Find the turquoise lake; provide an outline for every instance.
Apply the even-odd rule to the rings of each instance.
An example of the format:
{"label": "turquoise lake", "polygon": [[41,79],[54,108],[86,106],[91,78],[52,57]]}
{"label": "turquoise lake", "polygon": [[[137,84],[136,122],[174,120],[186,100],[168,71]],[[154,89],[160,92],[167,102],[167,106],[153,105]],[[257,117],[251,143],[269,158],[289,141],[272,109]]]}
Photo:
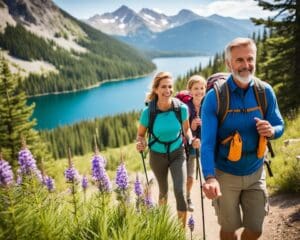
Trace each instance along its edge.
{"label": "turquoise lake", "polygon": [[175,80],[179,76],[184,74],[191,69],[193,69],[201,63],[202,68],[208,64],[210,57],[206,56],[202,57],[198,57],[157,58],[153,60],[157,67],[156,71],[148,76],[135,79],[130,79],[123,81],[105,83],[98,87],[86,90],[71,93],[59,94],[53,94],[44,96],[29,98],[28,104],[35,102],[36,106],[32,117],[37,119],[37,125],[35,128],[39,130],[44,129],[51,129],[56,127],[81,121],[120,113],[135,110],[143,109],[145,96],[149,89],[152,79],[156,72],[163,71],[167,71],[171,72]]}

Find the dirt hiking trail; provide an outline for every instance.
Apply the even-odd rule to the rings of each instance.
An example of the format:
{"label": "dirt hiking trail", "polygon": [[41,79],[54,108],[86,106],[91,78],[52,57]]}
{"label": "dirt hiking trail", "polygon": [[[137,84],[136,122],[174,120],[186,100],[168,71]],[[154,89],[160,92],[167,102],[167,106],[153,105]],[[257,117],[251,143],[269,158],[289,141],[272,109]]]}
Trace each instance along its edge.
{"label": "dirt hiking trail", "polygon": [[[263,235],[260,239],[263,240],[279,240],[283,239],[288,240],[300,240],[300,194],[296,195],[279,195],[270,197],[269,202],[270,204],[269,213],[265,219]],[[202,230],[202,219],[201,200],[199,178],[193,185],[191,198],[195,207],[194,213],[188,212],[187,221],[192,213],[195,222],[195,228],[193,234],[193,240],[201,240],[203,235]],[[206,198],[204,200],[204,207],[206,240],[219,240],[219,226],[217,222],[217,218],[215,215],[215,211],[211,203],[211,201]],[[171,213],[176,217],[176,205],[171,178],[169,173],[169,187],[168,204],[170,207]],[[152,194],[154,202],[157,203],[158,195],[158,185],[155,179],[153,173],[149,173],[149,177],[154,179],[154,182],[152,188]],[[190,234],[188,226],[186,229],[187,235],[187,239],[190,239]]]}

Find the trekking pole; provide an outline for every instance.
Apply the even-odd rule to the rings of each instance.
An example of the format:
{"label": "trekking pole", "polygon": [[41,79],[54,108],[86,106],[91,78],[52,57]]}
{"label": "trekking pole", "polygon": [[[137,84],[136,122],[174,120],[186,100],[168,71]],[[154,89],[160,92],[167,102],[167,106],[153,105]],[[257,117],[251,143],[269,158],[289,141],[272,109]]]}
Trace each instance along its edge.
{"label": "trekking pole", "polygon": [[140,151],[141,156],[144,170],[145,176],[146,176],[147,186],[149,186],[149,182],[147,172],[146,170],[145,159],[143,152],[144,151]]}
{"label": "trekking pole", "polygon": [[202,179],[200,169],[200,164],[199,149],[196,149],[196,153],[197,169],[197,173],[199,174],[200,184],[201,201],[202,215],[202,222],[203,236],[203,240],[207,239],[206,238],[205,229],[205,225],[204,208],[204,203],[203,198],[204,200],[203,192]]}
{"label": "trekking pole", "polygon": [[198,176],[199,168],[199,164],[197,162],[196,169],[196,180],[198,180]]}
{"label": "trekking pole", "polygon": [[270,141],[267,141],[267,146],[268,148],[272,158],[275,157],[275,154],[272,146]]}

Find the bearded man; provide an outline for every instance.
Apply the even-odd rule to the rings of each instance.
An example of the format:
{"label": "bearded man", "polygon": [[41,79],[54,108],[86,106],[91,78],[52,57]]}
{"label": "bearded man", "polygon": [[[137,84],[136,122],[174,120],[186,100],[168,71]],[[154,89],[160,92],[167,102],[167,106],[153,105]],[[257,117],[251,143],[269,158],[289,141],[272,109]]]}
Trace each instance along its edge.
{"label": "bearded man", "polygon": [[268,202],[266,184],[266,175],[263,167],[264,157],[258,151],[261,139],[275,139],[281,136],[284,130],[284,123],[278,107],[276,97],[272,88],[269,84],[261,81],[264,87],[267,105],[265,115],[258,104],[254,87],[255,81],[255,70],[257,49],[254,40],[247,38],[236,38],[225,47],[225,59],[227,68],[231,73],[224,84],[227,84],[229,97],[229,107],[225,119],[220,123],[217,115],[219,102],[215,90],[210,90],[205,98],[201,112],[202,126],[201,141],[202,139],[201,156],[202,169],[205,180],[203,190],[207,197],[213,201],[220,226],[220,240],[238,239],[237,229],[244,227],[240,239],[245,240],[258,239],[262,233],[263,220],[268,211]]}

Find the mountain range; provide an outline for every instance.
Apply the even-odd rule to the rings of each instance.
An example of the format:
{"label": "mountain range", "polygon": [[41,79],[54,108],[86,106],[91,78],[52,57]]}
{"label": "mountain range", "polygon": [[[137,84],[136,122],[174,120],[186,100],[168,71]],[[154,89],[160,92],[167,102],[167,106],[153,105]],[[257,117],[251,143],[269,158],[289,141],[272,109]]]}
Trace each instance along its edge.
{"label": "mountain range", "polygon": [[113,12],[93,16],[85,21],[85,22],[102,31],[138,48],[149,50],[176,52],[190,52],[206,54],[213,54],[223,49],[227,42],[236,37],[246,37],[250,36],[255,32],[261,31],[261,27],[257,27],[248,19],[237,19],[230,17],[224,17],[217,15],[212,15],[208,17],[200,16],[189,10],[183,9],[173,16],[168,16],[150,9],[146,8],[141,9],[138,13],[124,5]]}

